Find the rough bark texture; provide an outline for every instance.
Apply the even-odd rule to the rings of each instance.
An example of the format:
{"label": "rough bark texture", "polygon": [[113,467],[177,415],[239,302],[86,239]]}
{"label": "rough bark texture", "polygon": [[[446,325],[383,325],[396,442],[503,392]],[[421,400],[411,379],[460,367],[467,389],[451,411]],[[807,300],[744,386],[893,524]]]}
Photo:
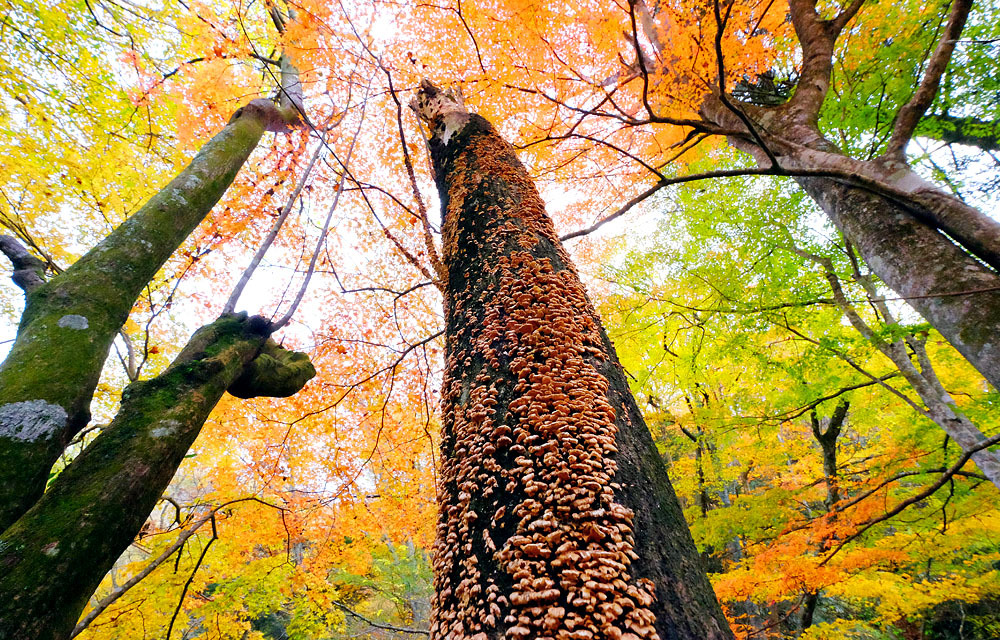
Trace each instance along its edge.
{"label": "rough bark texture", "polygon": [[438,492],[440,515],[434,553],[435,585],[431,638],[518,639],[720,639],[733,637],[710,586],[662,462],[627,385],[622,368],[533,185],[511,148],[483,118],[441,104],[427,85],[418,111],[431,122],[434,137],[430,143],[444,209],[443,256],[446,267],[446,364],[443,407],[442,464]]}
{"label": "rough bark texture", "polygon": [[[61,640],[69,637],[87,601],[109,569],[131,543],[169,483],[208,416],[226,390],[249,370],[268,339],[269,325],[266,319],[241,314],[225,316],[197,331],[172,365],[155,379],[131,384],[124,393],[120,412],[95,441],[61,473],[41,499],[0,536],[0,640]],[[296,360],[291,369],[282,369],[299,389],[312,375],[303,375],[304,366]],[[277,375],[276,395],[287,395],[288,383]],[[257,395],[272,395],[268,387],[258,384]]]}
{"label": "rough bark texture", "polygon": [[919,220],[897,203],[863,189],[832,180],[819,178],[801,178],[797,181],[827,214],[833,222],[856,247],[873,272],[891,288],[902,296],[996,387],[1000,389],[1000,276],[976,260],[938,231]]}
{"label": "rough bark texture", "polygon": [[89,406],[110,346],[142,289],[218,201],[275,117],[273,103],[258,100],[240,110],[226,127],[200,150],[188,167],[110,235],[59,276],[26,291],[26,307],[19,326],[17,338],[0,369],[0,532],[4,531],[40,497],[52,465],[75,434],[90,420]]}

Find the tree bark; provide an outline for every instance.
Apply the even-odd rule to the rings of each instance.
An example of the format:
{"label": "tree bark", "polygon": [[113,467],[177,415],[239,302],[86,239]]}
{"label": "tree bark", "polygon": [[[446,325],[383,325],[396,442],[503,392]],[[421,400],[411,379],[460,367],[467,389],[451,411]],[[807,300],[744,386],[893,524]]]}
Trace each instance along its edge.
{"label": "tree bark", "polygon": [[[791,0],[788,9],[802,49],[802,73],[795,93],[787,103],[772,108],[743,104],[729,106],[717,95],[707,97],[700,108],[705,121],[735,132],[729,138],[731,146],[751,154],[759,166],[770,167],[776,159],[782,169],[794,172],[831,172],[844,178],[798,176],[794,178],[857,249],[875,274],[910,304],[954,346],[995,388],[1000,386],[1000,268],[1000,223],[924,181],[889,148],[889,156],[866,162],[843,155],[818,129],[819,112],[828,93],[835,45],[840,33],[862,5],[861,1],[851,3],[832,20],[821,17],[813,1]],[[943,42],[935,56],[937,68],[942,71],[950,59],[950,50]],[[932,77],[925,77],[920,87],[936,86]],[[969,3],[956,3],[952,13],[961,12]],[[895,145],[905,144],[906,134],[896,138]],[[960,33],[962,19],[952,25]],[[919,104],[930,103],[920,96]]]}
{"label": "tree bark", "polygon": [[240,314],[225,316],[196,332],[171,366],[155,379],[131,384],[123,394],[121,410],[109,426],[55,480],[50,490],[0,536],[0,640],[63,640],[70,637],[86,602],[115,561],[129,546],[167,486],[213,408],[228,388],[245,398],[257,395],[286,396],[299,390],[315,373],[306,356],[285,351],[268,339],[270,325],[267,319]]}
{"label": "tree bark", "polygon": [[[863,162],[844,155],[811,124],[792,121],[793,113],[781,107],[763,109],[742,104],[747,115],[760,126],[757,132],[785,170],[826,170],[857,176],[860,182],[886,185],[889,190],[884,194],[860,184],[853,184],[845,179],[800,176],[794,179],[855,247],[873,272],[912,306],[954,346],[995,388],[1000,386],[1000,274],[979,260],[1000,267],[1000,224],[929,185],[907,167],[879,161]],[[744,129],[743,123],[715,98],[702,104],[702,115],[708,121],[732,129]],[[731,146],[751,154],[761,167],[771,164],[767,155],[749,134],[729,137]]]}
{"label": "tree bark", "polygon": [[826,504],[828,511],[832,510],[840,498],[840,493],[838,477],[837,442],[849,408],[849,402],[841,399],[836,406],[832,415],[824,427],[814,407],[810,415],[811,428],[814,436],[821,448],[824,473],[824,479],[827,491]]}
{"label": "tree bark", "polygon": [[996,389],[1000,387],[1000,275],[982,264],[937,230],[918,219],[896,202],[857,187],[824,178],[798,178],[798,182],[854,245],[875,274],[909,303],[957,349]]}
{"label": "tree bark", "polygon": [[463,639],[728,639],[733,637],[708,581],[667,475],[611,345],[532,183],[510,147],[483,118],[466,112],[459,99],[424,83],[415,109],[432,125],[431,151],[443,207],[443,256],[447,272],[445,291],[446,339],[441,470],[438,489],[439,519],[434,553],[435,588],[431,627],[431,638]]}
{"label": "tree bark", "polygon": [[[1000,223],[922,180],[897,154],[867,162],[848,157],[822,135],[818,125],[820,111],[829,91],[835,46],[840,34],[861,8],[863,0],[848,2],[832,20],[821,16],[814,1],[789,0],[789,14],[801,47],[801,71],[795,92],[787,103],[769,108],[748,104],[715,93],[704,98],[700,111],[704,122],[731,132],[729,144],[752,155],[760,167],[797,173],[827,172],[843,178],[800,176],[794,178],[853,244],[876,275],[914,307],[997,389],[1000,383],[1000,305]],[[942,73],[949,61],[953,42],[939,42],[933,70],[921,81],[922,92],[904,109],[911,113],[923,113],[937,87],[933,72]],[[970,3],[956,1],[948,27],[952,36],[959,34]],[[894,145],[905,144],[910,127],[904,126]]]}
{"label": "tree bark", "polygon": [[[895,365],[926,406],[925,410],[914,404],[914,408],[933,421],[966,452],[975,451],[971,455],[973,460],[988,479],[1000,489],[1000,455],[991,450],[978,448],[986,438],[974,423],[962,413],[954,399],[941,383],[927,354],[925,341],[914,335],[887,342],[865,321],[847,298],[830,259],[796,249],[796,253],[815,261],[823,267],[836,304],[853,327]],[[854,279],[865,291],[869,300],[886,326],[898,323],[888,305],[883,301],[870,277],[860,272],[856,263],[852,261],[854,265]],[[920,366],[919,370],[911,359],[910,351]]]}
{"label": "tree bark", "polygon": [[44,491],[49,471],[70,440],[90,419],[89,405],[111,345],[142,289],[223,195],[265,131],[285,126],[280,111],[269,100],[257,99],[238,111],[228,125],[201,149],[189,165],[141,209],[63,273],[42,284],[25,289],[26,305],[14,344],[0,368],[0,533],[24,513]]}

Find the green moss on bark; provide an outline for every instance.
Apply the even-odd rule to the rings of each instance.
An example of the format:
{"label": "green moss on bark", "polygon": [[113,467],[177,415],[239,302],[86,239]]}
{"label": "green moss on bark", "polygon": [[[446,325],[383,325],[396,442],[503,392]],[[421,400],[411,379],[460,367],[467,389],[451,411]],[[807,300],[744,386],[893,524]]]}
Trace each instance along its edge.
{"label": "green moss on bark", "polygon": [[221,197],[262,136],[266,124],[259,110],[250,110],[232,122],[202,148],[190,164],[139,211],[63,273],[29,292],[15,342],[0,369],[0,408],[26,401],[41,401],[60,408],[67,414],[62,424],[51,424],[51,430],[31,440],[11,436],[25,431],[14,424],[0,426],[0,532],[29,508],[43,492],[50,468],[70,440],[90,420],[89,405],[112,342],[142,289]]}
{"label": "green moss on bark", "polygon": [[[213,408],[229,386],[242,376],[268,341],[268,322],[237,314],[226,316],[196,332],[175,362],[158,377],[130,385],[123,395],[121,410],[109,427],[57,478],[48,492],[0,537],[0,640],[54,640],[68,637],[87,601],[113,563],[128,547],[162,494]],[[299,388],[305,381],[296,373],[293,377]]]}

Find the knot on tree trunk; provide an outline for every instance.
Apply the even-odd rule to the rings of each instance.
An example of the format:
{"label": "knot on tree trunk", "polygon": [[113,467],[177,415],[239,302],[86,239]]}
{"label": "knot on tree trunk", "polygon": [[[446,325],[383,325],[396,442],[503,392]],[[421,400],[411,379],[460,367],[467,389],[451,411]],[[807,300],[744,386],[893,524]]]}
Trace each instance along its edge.
{"label": "knot on tree trunk", "polygon": [[268,397],[287,397],[296,393],[311,379],[317,374],[314,367],[305,353],[286,350],[270,338],[254,360],[250,362],[237,380],[227,389],[230,394],[239,398]]}

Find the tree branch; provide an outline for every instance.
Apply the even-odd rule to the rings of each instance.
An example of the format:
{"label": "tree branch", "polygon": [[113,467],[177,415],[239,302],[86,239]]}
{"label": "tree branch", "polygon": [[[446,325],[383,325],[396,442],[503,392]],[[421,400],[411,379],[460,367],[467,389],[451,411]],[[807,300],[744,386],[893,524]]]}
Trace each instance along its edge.
{"label": "tree branch", "polygon": [[850,20],[858,13],[865,1],[866,0],[854,0],[846,7],[830,22],[836,34],[839,34]]}
{"label": "tree branch", "polygon": [[957,462],[953,465],[934,482],[922,491],[902,501],[885,513],[864,523],[861,529],[847,537],[825,558],[818,565],[823,566],[829,562],[845,545],[861,536],[874,525],[885,521],[893,517],[912,505],[923,500],[933,494],[959,473],[961,469],[972,457],[976,453],[1000,442],[1000,434],[999,434],[981,442],[971,449],[964,452]]}
{"label": "tree branch", "polygon": [[232,291],[222,311],[223,314],[233,313],[236,305],[247,284],[266,253],[272,245],[298,197],[303,189],[308,178],[324,147],[322,142],[316,149],[314,153],[277,218],[275,220],[270,231],[258,248],[250,263],[244,271],[239,281]]}
{"label": "tree branch", "polygon": [[349,163],[363,124],[370,90],[370,82],[366,89],[366,93],[361,106],[358,128],[350,143],[342,168],[336,192],[310,260],[308,268],[301,286],[295,298],[286,313],[271,326],[275,332],[289,323],[306,292],[322,247],[325,241],[333,215],[338,206],[339,200],[343,192]]}
{"label": "tree branch", "polygon": [[375,622],[368,618],[354,611],[338,601],[332,601],[333,604],[346,613],[362,621],[372,627],[385,630],[402,633],[425,635],[430,636],[429,631],[425,630],[401,627]]}
{"label": "tree branch", "polygon": [[180,611],[187,592],[210,547],[218,537],[214,511],[209,517],[212,527],[212,536],[203,549],[183,588],[176,607],[170,620],[164,639],[169,640],[177,617]]}
{"label": "tree branch", "polygon": [[214,515],[215,509],[210,514],[200,519],[179,535],[177,539],[158,556],[137,573],[116,588],[96,604],[77,624],[70,637],[75,637],[85,629],[109,606],[118,600],[127,592],[156,569],[185,544],[187,540],[195,534],[197,530],[210,520]]}
{"label": "tree branch", "polygon": [[957,41],[964,27],[972,4],[972,0],[954,0],[948,21],[937,47],[931,57],[918,89],[897,114],[892,134],[883,155],[887,158],[905,162],[905,145],[912,137],[922,116],[930,106],[936,95],[943,75],[950,61]]}
{"label": "tree branch", "polygon": [[13,236],[0,235],[0,250],[11,262],[13,266],[12,279],[26,294],[45,283],[44,276],[45,263],[33,255]]}

